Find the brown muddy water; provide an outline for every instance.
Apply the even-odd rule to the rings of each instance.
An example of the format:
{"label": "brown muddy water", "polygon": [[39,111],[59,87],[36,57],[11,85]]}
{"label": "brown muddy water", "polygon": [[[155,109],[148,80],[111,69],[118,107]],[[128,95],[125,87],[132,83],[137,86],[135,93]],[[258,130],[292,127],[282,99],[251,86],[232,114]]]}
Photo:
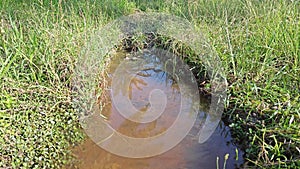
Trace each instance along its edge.
{"label": "brown muddy water", "polygon": [[[240,168],[243,163],[243,151],[236,146],[232,141],[229,127],[224,125],[222,120],[212,136],[205,142],[199,145],[197,135],[202,126],[201,119],[207,116],[207,112],[209,108],[209,100],[201,95],[200,108],[196,122],[187,136],[176,146],[170,150],[162,154],[153,157],[143,158],[128,158],[115,155],[106,151],[98,146],[90,138],[72,150],[75,158],[74,162],[66,168],[93,169],[212,169],[225,167],[227,169]],[[115,130],[127,136],[144,138],[154,136],[165,131],[172,125],[178,114],[180,103],[180,90],[175,80],[171,77],[159,67],[154,64],[145,70],[141,70],[130,82],[130,86],[128,89],[130,99],[133,105],[141,111],[147,111],[149,107],[148,95],[154,89],[161,89],[166,93],[168,100],[164,111],[158,119],[148,123],[138,123],[129,120],[120,115],[115,107],[111,102],[109,91],[109,84],[113,73],[122,60],[135,60],[137,56],[132,57],[125,53],[120,52],[111,59],[110,65],[106,72],[108,84],[106,102],[101,113]],[[155,56],[151,56],[147,53],[137,57],[141,58],[146,57],[152,57],[156,60]],[[225,154],[229,154],[228,158],[225,163]]]}

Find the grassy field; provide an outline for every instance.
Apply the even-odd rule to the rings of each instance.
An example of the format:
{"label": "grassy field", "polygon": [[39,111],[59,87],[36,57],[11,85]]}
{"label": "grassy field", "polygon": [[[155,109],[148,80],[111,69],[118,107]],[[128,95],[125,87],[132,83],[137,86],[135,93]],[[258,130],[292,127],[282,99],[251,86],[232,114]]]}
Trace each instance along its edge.
{"label": "grassy field", "polygon": [[244,147],[246,152],[245,159],[248,166],[263,168],[296,168],[300,166],[300,48],[300,2],[295,0],[262,1],[230,0],[226,1],[222,0],[170,0],[149,2],[145,0],[132,1],[128,0],[79,1],[75,2],[64,0],[55,1],[45,0],[26,1],[2,0],[0,4],[0,90],[0,168],[59,168],[70,160],[70,147],[78,143],[83,139],[84,135],[79,126],[76,113],[72,105],[72,96],[76,95],[71,89],[71,79],[76,61],[84,44],[92,33],[119,16],[140,12],[152,11],[169,13],[185,18],[205,32],[218,53],[226,70],[227,80],[229,81],[228,100],[224,114],[224,118],[230,126],[237,143]]}

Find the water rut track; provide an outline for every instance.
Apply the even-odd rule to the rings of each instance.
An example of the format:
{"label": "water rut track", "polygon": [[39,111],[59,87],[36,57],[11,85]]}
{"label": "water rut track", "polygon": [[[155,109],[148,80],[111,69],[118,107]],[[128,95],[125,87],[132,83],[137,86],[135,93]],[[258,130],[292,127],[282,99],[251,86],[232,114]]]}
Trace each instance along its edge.
{"label": "water rut track", "polygon": [[[154,63],[159,61],[155,55],[150,55],[147,51],[141,55],[132,57],[124,52],[119,52],[111,59],[109,67],[106,71],[108,88],[104,91],[105,99],[100,101],[104,105],[102,110],[101,115],[113,129],[120,133],[131,137],[140,138],[152,137],[164,132],[174,123],[181,105],[181,91],[175,79],[169,73],[164,71],[159,65]],[[233,144],[229,128],[222,121],[209,139],[200,145],[199,140],[199,132],[203,126],[203,119],[212,118],[208,113],[210,100],[201,95],[200,109],[195,123],[189,133],[180,143],[170,150],[162,154],[153,157],[145,158],[127,158],[115,155],[104,150],[94,143],[92,140],[88,139],[81,145],[72,150],[77,160],[73,164],[71,168],[78,168],[87,169],[92,168],[115,169],[123,168],[136,169],[207,169],[216,168],[217,164],[222,167],[224,163],[226,154],[230,155],[226,161],[226,168],[235,168],[240,166],[243,162],[243,152],[237,146]],[[167,103],[162,114],[159,114],[157,119],[153,121],[144,123],[139,123],[128,119],[121,115],[112,102],[111,97],[111,82],[112,76],[119,64],[124,60],[130,60],[133,62],[137,59],[149,58],[153,60],[153,64],[149,63],[148,67],[137,72],[130,82],[129,88],[119,90],[128,92],[129,98],[133,106],[142,113],[146,113],[151,107],[149,97],[154,89],[163,91],[166,97]]]}

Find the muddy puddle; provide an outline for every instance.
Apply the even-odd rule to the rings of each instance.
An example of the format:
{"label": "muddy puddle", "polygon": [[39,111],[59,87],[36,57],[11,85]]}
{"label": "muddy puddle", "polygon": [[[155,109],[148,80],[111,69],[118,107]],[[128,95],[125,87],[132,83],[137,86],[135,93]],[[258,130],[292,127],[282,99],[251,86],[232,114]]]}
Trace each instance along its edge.
{"label": "muddy puddle", "polygon": [[[170,150],[162,154],[153,157],[143,158],[128,158],[115,155],[101,148],[90,139],[88,139],[72,150],[75,160],[68,168],[91,169],[97,168],[102,169],[206,169],[223,168],[225,163],[227,169],[239,168],[243,163],[243,152],[237,146],[233,144],[229,128],[221,122],[208,140],[201,144],[198,141],[199,136],[197,135],[203,126],[202,118],[209,116],[206,112],[208,112],[210,100],[200,95],[201,100],[200,107],[196,121],[189,133],[180,143]],[[160,67],[155,64],[150,64],[147,69],[142,70],[136,73],[135,77],[131,79],[129,87],[127,90],[132,105],[141,112],[147,112],[150,108],[148,96],[153,89],[160,89],[166,94],[167,102],[164,112],[156,120],[146,123],[138,123],[124,118],[113,104],[110,98],[110,89],[109,85],[106,88],[106,93],[105,104],[101,112],[101,116],[109,123],[111,127],[120,133],[131,137],[140,138],[145,138],[154,136],[166,131],[175,121],[180,107],[181,97],[181,91],[176,81],[168,73],[163,71]],[[112,58],[111,63],[106,73],[108,84],[109,84],[112,76],[119,64],[124,60],[133,60],[152,57],[153,62],[157,61],[156,57],[146,52],[141,56],[130,56],[122,51]],[[225,160],[226,153],[229,155],[227,160]]]}

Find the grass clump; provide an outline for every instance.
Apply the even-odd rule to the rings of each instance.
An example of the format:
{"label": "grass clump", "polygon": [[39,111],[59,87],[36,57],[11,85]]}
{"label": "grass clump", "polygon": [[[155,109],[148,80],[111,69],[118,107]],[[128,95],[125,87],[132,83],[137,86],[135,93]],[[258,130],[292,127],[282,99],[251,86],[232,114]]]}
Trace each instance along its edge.
{"label": "grass clump", "polygon": [[0,168],[60,168],[69,162],[72,157],[70,155],[70,148],[81,141],[85,137],[78,122],[78,113],[73,104],[72,99],[77,94],[72,89],[72,75],[77,58],[80,54],[82,47],[93,31],[100,28],[111,19],[130,13],[133,10],[132,3],[125,1],[104,1],[100,3],[91,1],[80,1],[76,2],[66,1],[54,1],[50,0],[38,1],[25,1],[5,0],[0,2],[0,11],[1,15],[0,26],[0,86],[1,90],[0,99]]}
{"label": "grass clump", "polygon": [[[173,0],[148,2],[143,0],[99,1],[54,1],[50,0],[38,1],[25,1],[3,0],[0,4],[0,89],[0,167],[27,168],[57,168],[67,163],[69,159],[69,147],[77,143],[84,137],[77,120],[77,114],[72,105],[72,97],[77,94],[72,91],[71,79],[74,67],[82,47],[91,34],[110,21],[120,16],[145,11],[153,11],[169,13],[185,18],[205,32],[222,60],[229,83],[229,99],[224,117],[229,124],[236,139],[246,148],[245,165],[263,168],[295,168],[300,165],[300,125],[300,82],[299,78],[300,66],[300,5],[298,1],[281,0],[277,1],[211,0],[213,1],[201,0],[193,1]],[[202,63],[194,61],[194,65]]]}
{"label": "grass clump", "polygon": [[[71,99],[73,94],[70,89],[70,80],[74,62],[79,49],[80,41],[83,32],[82,28],[84,24],[74,21],[80,17],[79,15],[70,17],[65,16],[60,12],[59,6],[52,6],[55,10],[51,12],[47,9],[42,8],[37,2],[32,4],[17,4],[18,9],[11,9],[10,2],[2,1],[1,12],[1,21],[0,28],[1,32],[0,47],[0,84],[1,88],[0,99],[0,119],[1,123],[0,138],[0,167],[27,168],[57,168],[66,163],[70,157],[68,148],[73,144],[78,142],[83,136],[77,121],[77,115],[75,111],[72,107]],[[69,22],[75,25],[70,28]]]}

